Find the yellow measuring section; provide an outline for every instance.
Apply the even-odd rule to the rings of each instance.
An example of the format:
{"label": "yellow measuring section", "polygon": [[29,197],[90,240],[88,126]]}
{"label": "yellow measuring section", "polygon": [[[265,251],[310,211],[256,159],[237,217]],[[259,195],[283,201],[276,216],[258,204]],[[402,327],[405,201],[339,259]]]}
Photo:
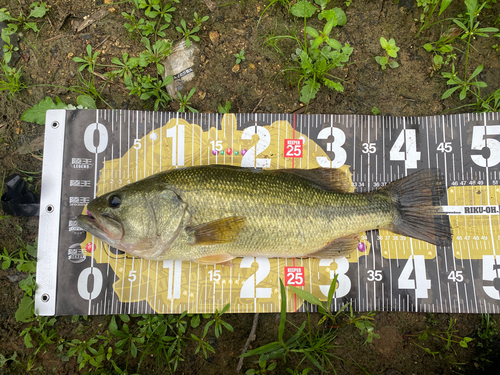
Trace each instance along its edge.
{"label": "yellow measuring section", "polygon": [[[450,215],[450,222],[453,232],[453,239],[454,257],[461,259],[483,259],[483,255],[498,255],[500,250],[500,224],[499,219],[500,191],[500,187],[496,185],[488,186],[477,185],[473,186],[455,186],[448,188],[448,206],[455,206],[464,207],[469,211],[462,215]],[[481,213],[474,210],[474,206],[487,206],[492,208],[493,213],[488,214],[485,210]],[[496,211],[494,206],[497,206]]]}
{"label": "yellow measuring section", "polygon": [[[338,274],[339,288],[334,296],[339,299],[349,292],[351,281],[345,274],[349,268],[349,264],[358,262],[359,257],[369,255],[371,246],[364,233],[360,234],[363,245],[344,259],[287,259],[241,258],[233,260],[234,268],[217,265],[200,265],[196,263],[183,261],[150,261],[121,254],[117,255],[109,251],[108,245],[100,241],[95,241],[95,249],[89,254],[85,245],[92,242],[92,236],[88,234],[81,247],[85,256],[92,256],[97,263],[108,263],[115,273],[117,279],[113,286],[115,292],[121,302],[135,302],[146,301],[155,312],[211,312],[231,303],[230,312],[266,312],[279,311],[280,302],[279,287],[279,278],[286,279],[285,267],[304,267],[302,277],[312,292],[321,299],[326,300],[333,275]],[[172,118],[163,126],[134,141],[133,145],[122,157],[104,162],[97,185],[98,196],[167,169],[200,165],[223,164],[274,169],[291,168],[312,169],[331,160],[318,144],[293,128],[288,121],[275,121],[267,126],[249,127],[239,130],[236,115],[226,113],[217,127],[204,132],[200,125],[178,118]],[[284,158],[285,139],[303,139],[303,158]],[[301,306],[302,301],[290,292],[287,310],[292,312]],[[341,168],[352,179],[348,164]]]}
{"label": "yellow measuring section", "polygon": [[380,230],[378,239],[380,240],[383,257],[387,259],[408,259],[412,255],[423,255],[427,259],[432,259],[436,257],[436,246],[423,241],[400,235],[397,235],[387,230]]}

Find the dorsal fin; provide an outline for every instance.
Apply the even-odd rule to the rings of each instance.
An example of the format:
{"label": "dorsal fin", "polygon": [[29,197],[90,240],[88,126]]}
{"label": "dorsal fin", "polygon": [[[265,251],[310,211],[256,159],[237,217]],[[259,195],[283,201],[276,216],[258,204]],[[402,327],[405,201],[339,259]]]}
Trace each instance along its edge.
{"label": "dorsal fin", "polygon": [[293,174],[304,178],[314,182],[324,189],[332,191],[343,192],[353,192],[353,185],[346,173],[346,172],[340,169],[320,168],[308,169],[310,170],[302,169],[282,169],[270,172],[281,172]]}

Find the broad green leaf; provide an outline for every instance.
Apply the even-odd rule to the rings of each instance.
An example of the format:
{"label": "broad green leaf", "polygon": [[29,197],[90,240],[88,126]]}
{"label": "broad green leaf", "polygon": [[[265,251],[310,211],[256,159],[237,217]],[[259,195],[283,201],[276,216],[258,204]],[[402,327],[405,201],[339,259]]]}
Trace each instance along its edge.
{"label": "broad green leaf", "polygon": [[342,48],[342,44],[338,41],[337,40],[332,38],[328,38],[326,42],[332,49],[339,50]]}
{"label": "broad green leaf", "polygon": [[34,22],[28,22],[24,24],[24,28],[27,29],[32,29],[34,32],[38,32],[39,30],[36,23]]}
{"label": "broad green leaf", "polygon": [[461,91],[459,96],[460,100],[461,100],[465,99],[467,91],[467,88],[464,86]]}
{"label": "broad green leaf", "polygon": [[6,260],[2,262],[2,269],[4,270],[9,268],[11,264],[11,259],[6,259]]}
{"label": "broad green leaf", "polygon": [[423,47],[427,52],[431,52],[433,49],[433,47],[431,43],[427,43],[423,45]]}
{"label": "broad green leaf", "polygon": [[76,100],[78,106],[79,105],[80,105],[85,108],[90,109],[97,109],[95,101],[91,96],[87,95],[79,95]]}
{"label": "broad green leaf", "polygon": [[195,314],[191,319],[191,320],[190,324],[192,328],[195,328],[199,326],[201,321],[200,316],[199,314]]}
{"label": "broad green leaf", "polygon": [[387,56],[383,56],[382,58],[381,56],[380,63],[382,65],[386,65],[388,62],[388,58]]}
{"label": "broad green leaf", "polygon": [[443,63],[443,57],[440,55],[435,55],[433,58],[434,64],[437,66],[441,66]]}
{"label": "broad green leaf", "polygon": [[36,272],[36,262],[34,261],[28,261],[21,264],[18,264],[16,268],[17,268],[18,271],[23,272],[33,273]]}
{"label": "broad green leaf", "polygon": [[465,0],[465,4],[467,8],[468,13],[474,13],[475,10],[477,6],[477,0]]}
{"label": "broad green leaf", "polygon": [[34,279],[34,275],[32,274],[30,274],[26,279],[22,280],[19,282],[19,286],[27,295],[28,296],[32,296],[36,284]]}
{"label": "broad green leaf", "polygon": [[439,48],[441,49],[439,49],[441,53],[449,53],[453,51],[453,47],[450,45],[445,45],[441,47]]}
{"label": "broad green leaf", "polygon": [[333,82],[333,85],[332,85],[335,90],[336,91],[340,92],[344,92],[344,86],[342,86],[342,84],[338,82]]}
{"label": "broad green leaf", "polygon": [[315,14],[317,8],[311,4],[306,0],[302,0],[298,2],[290,9],[290,11],[294,16],[302,18],[308,18]]}
{"label": "broad green leaf", "polygon": [[327,6],[326,5],[331,1],[329,0],[315,0],[315,3],[323,9]]}
{"label": "broad green leaf", "polygon": [[[228,304],[225,305],[223,309],[222,309],[220,313],[221,315],[227,312],[230,306],[229,302]],[[193,90],[193,94],[194,92],[196,90]]]}
{"label": "broad green leaf", "polygon": [[21,120],[29,122],[34,122],[41,125],[45,124],[46,111],[52,109],[63,109],[67,108],[66,104],[61,102],[57,104],[53,102],[53,100],[49,97],[47,97],[24,112],[21,117]]}
{"label": "broad green leaf", "polygon": [[490,27],[485,27],[487,28],[482,28],[477,30],[477,31],[482,32],[498,32],[499,30],[498,28]]}
{"label": "broad green leaf", "polygon": [[323,31],[324,35],[329,36],[330,33],[333,27],[337,26],[337,21],[338,23],[337,17],[332,17],[326,24]]}
{"label": "broad green leaf", "polygon": [[390,57],[397,58],[397,51],[398,49],[399,51],[399,47],[397,50],[392,49],[389,49],[387,52]]}
{"label": "broad green leaf", "polygon": [[446,8],[450,5],[453,0],[442,0],[439,12],[438,16],[439,15],[441,15]]}
{"label": "broad green leaf", "polygon": [[15,19],[11,17],[10,12],[8,12],[6,8],[1,8],[0,11],[0,22],[2,22],[6,20],[13,20]]}
{"label": "broad green leaf", "polygon": [[468,32],[468,28],[460,21],[459,20],[454,18],[453,21],[455,23],[461,28],[467,32]]}
{"label": "broad green leaf", "polygon": [[21,301],[21,302],[18,309],[15,314],[15,317],[16,321],[26,322],[28,321],[33,317],[34,313],[34,302],[32,298],[27,296],[25,296]]}
{"label": "broad green leaf", "polygon": [[345,13],[342,9],[338,8],[333,8],[332,10],[334,11],[337,17],[337,25],[340,26],[344,26],[347,22],[347,18]]}
{"label": "broad green leaf", "polygon": [[319,34],[314,28],[307,26],[306,29],[307,34],[311,35],[314,38],[318,38],[319,36]]}
{"label": "broad green leaf", "polygon": [[320,88],[320,84],[310,79],[310,80],[306,81],[306,83],[302,88],[300,92],[300,101],[301,101],[306,104],[310,102],[310,100],[314,99],[316,95]]}
{"label": "broad green leaf", "polygon": [[382,47],[382,48],[386,49],[388,46],[389,45],[387,41],[384,37],[381,37],[380,39],[380,43]]}
{"label": "broad green leaf", "polygon": [[48,8],[45,7],[45,3],[42,3],[40,6],[38,2],[36,2],[30,5],[34,8],[33,9],[30,13],[29,17],[41,18],[42,17],[45,15],[48,9]]}
{"label": "broad green leaf", "polygon": [[31,348],[35,346],[32,343],[31,335],[28,332],[24,337],[24,341],[25,345],[27,348]]}
{"label": "broad green leaf", "polygon": [[461,87],[458,86],[451,88],[446,91],[445,92],[442,96],[442,99],[445,99],[451,96],[453,93],[454,92],[460,88]]}
{"label": "broad green leaf", "polygon": [[323,37],[319,37],[317,38],[313,41],[311,41],[311,47],[312,49],[316,49],[322,44],[324,40]]}
{"label": "broad green leaf", "polygon": [[4,55],[4,60],[7,65],[10,62],[12,54],[9,50],[8,52],[5,52]]}
{"label": "broad green leaf", "polygon": [[389,64],[390,67],[394,69],[395,68],[399,67],[399,66],[398,62],[394,61],[391,61]]}
{"label": "broad green leaf", "polygon": [[469,76],[469,81],[471,80],[479,74],[483,69],[483,65],[479,65],[474,71],[470,77]]}

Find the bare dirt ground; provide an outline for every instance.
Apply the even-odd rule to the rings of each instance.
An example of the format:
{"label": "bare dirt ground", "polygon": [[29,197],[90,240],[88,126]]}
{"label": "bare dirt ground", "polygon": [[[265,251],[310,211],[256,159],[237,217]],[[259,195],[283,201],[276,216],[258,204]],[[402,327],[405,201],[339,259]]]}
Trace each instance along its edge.
{"label": "bare dirt ground", "polygon": [[[332,31],[332,35],[342,43],[348,42],[354,49],[349,62],[340,72],[345,89],[342,93],[323,87],[305,113],[371,114],[374,106],[384,115],[404,116],[470,112],[475,108],[456,108],[476,101],[471,95],[461,102],[456,94],[445,101],[440,98],[448,88],[439,71],[431,74],[433,66],[432,55],[421,48],[425,43],[437,40],[452,21],[447,21],[425,31],[417,38],[418,22],[422,9],[417,7],[416,1],[353,0],[349,7],[340,1],[331,2],[346,12],[347,24]],[[105,5],[102,0],[60,0],[47,2],[52,8],[38,24],[41,32],[24,31],[19,41],[20,57],[15,65],[23,68],[22,79],[29,87],[10,99],[5,91],[0,94],[0,174],[5,177],[17,172],[27,179],[29,188],[39,193],[41,162],[36,153],[42,149],[43,126],[21,121],[21,114],[46,96],[58,96],[67,103],[75,103],[76,94],[67,88],[78,82],[78,66],[71,58],[84,55],[87,44],[100,51],[99,64],[110,65],[111,58],[121,56],[124,51],[135,57],[142,49],[124,28],[123,11],[130,12],[134,5],[127,2]],[[203,0],[181,1],[173,15],[172,25],[178,25],[181,19],[192,20],[194,12],[209,17],[198,32],[200,53],[196,61],[196,79],[183,90],[196,86],[197,90],[190,104],[201,112],[216,112],[219,105],[231,100],[232,112],[299,113],[305,110],[296,87],[281,72],[287,63],[275,50],[262,46],[267,34],[281,35],[304,26],[279,3],[266,12],[257,26],[261,14],[268,2],[261,0],[236,1],[216,0],[216,7],[211,11]],[[498,361],[498,334],[494,339],[485,359],[486,348],[477,346],[482,317],[478,315],[376,312],[373,322],[378,338],[364,345],[365,338],[353,323],[339,330],[335,345],[333,361],[338,374],[414,374],[487,373]],[[43,366],[42,373],[73,374],[80,372],[76,358],[65,358],[54,343],[34,355],[36,348],[26,348],[20,332],[32,323],[17,323],[14,315],[24,294],[17,284],[27,275],[12,267],[0,271],[0,353],[8,359],[17,351],[19,364],[8,360],[0,370],[0,374],[23,373],[30,358],[35,369]],[[220,338],[209,337],[216,352],[205,359],[202,354],[195,354],[195,346],[190,343],[184,350],[185,361],[180,363],[175,374],[233,374],[252,324],[253,314],[228,315],[226,319],[234,328],[234,332],[224,331]],[[485,65],[479,79],[489,84],[484,93],[489,94],[500,87],[500,53],[491,47],[500,39],[491,37],[474,40],[468,66]],[[33,243],[37,235],[38,218],[5,217],[0,220],[0,247],[11,253],[20,246],[20,242]],[[65,339],[87,339],[96,332],[103,333],[111,318],[98,316],[72,321],[70,317],[58,317],[55,327],[59,336]],[[120,79],[104,87],[101,96],[114,108],[153,110],[153,100],[141,101],[136,95],[131,97]],[[446,331],[450,319],[456,319],[457,336],[475,338],[465,349],[456,342],[446,349],[446,341],[435,337],[420,341],[415,337],[429,326],[438,331]],[[279,315],[261,314],[252,348],[277,340]],[[379,42],[381,36],[394,39],[400,48],[398,55],[399,68],[381,70],[374,57],[383,52]],[[137,360],[131,360],[129,373],[166,373],[166,366],[157,363],[155,358],[148,358],[137,371]],[[75,26],[104,6],[109,11],[105,17],[77,33]],[[491,8],[484,10],[480,21],[491,27],[500,10],[500,3],[491,2]],[[14,14],[29,9],[29,2],[0,0],[0,8],[6,7]],[[288,364],[278,359],[278,366],[271,373],[282,374],[299,364],[299,359],[292,356]],[[449,18],[465,11],[464,3],[455,1],[447,11]],[[235,73],[233,55],[243,48],[246,59]],[[288,58],[297,46],[292,43],[283,43],[282,54]],[[289,314],[289,319],[299,326],[308,316],[304,314]],[[177,41],[180,36],[171,25],[166,31],[166,38]],[[254,358],[245,360],[243,371],[259,368]],[[457,51],[456,69],[463,72],[464,56]],[[164,111],[177,111],[179,104],[172,101]],[[104,373],[115,373],[110,362],[104,364]],[[321,372],[312,365],[305,363],[298,368],[312,367],[311,375]],[[314,325],[320,319],[316,313],[310,317]],[[99,66],[97,71],[103,75],[108,68]],[[98,100],[98,108],[106,108],[106,104]],[[117,360],[118,367],[124,365],[122,357]],[[23,152],[28,144],[32,153]],[[321,324],[319,330],[332,329]],[[425,348],[430,348],[435,354],[426,353]],[[200,334],[200,328],[191,331]]]}

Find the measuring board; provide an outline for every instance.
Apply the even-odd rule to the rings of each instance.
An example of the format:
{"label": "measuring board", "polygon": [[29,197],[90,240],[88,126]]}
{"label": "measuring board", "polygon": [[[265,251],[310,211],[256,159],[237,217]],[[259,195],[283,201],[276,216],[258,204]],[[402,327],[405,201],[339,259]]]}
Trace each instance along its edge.
{"label": "measuring board", "polygon": [[[498,113],[400,118],[396,117],[342,115],[244,114],[194,114],[113,110],[47,110],[42,183],[35,311],[40,315],[135,313],[211,313],[230,303],[229,313],[275,312],[280,310],[279,278],[287,285],[287,311],[316,311],[315,306],[308,305],[288,289],[290,285],[302,288],[325,301],[332,278],[338,274],[338,285],[331,308],[336,311],[349,302],[357,312],[370,310],[471,313],[500,312],[500,117]],[[86,211],[86,205],[95,197],[167,169],[209,164],[223,164],[266,169],[299,168],[342,168],[352,181],[352,191],[363,192],[374,190],[418,170],[436,166],[443,173],[447,191],[440,203],[453,230],[453,240],[444,246],[437,246],[382,230],[363,233],[358,248],[347,257],[336,259],[273,259],[246,257],[233,260],[234,267],[207,265],[175,260],[157,262],[132,257],[94,238],[77,226],[76,217]]]}

